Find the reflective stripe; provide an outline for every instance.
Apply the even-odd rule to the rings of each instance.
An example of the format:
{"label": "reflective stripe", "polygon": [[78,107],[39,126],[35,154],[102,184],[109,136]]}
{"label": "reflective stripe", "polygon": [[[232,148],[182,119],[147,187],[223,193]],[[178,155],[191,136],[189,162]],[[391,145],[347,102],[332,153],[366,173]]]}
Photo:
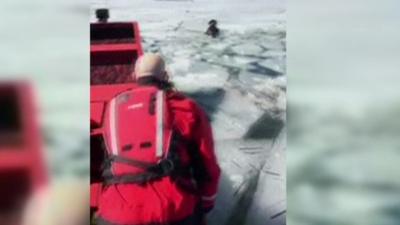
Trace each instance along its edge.
{"label": "reflective stripe", "polygon": [[215,195],[209,196],[202,196],[202,200],[207,201],[212,201],[216,199],[217,195],[216,193]]}
{"label": "reflective stripe", "polygon": [[156,157],[162,157],[163,151],[163,127],[164,99],[164,94],[162,90],[159,90],[157,93],[156,100],[157,98],[156,107]]}
{"label": "reflective stripe", "polygon": [[117,121],[116,114],[116,98],[113,98],[110,103],[110,136],[111,148],[113,155],[118,155],[118,151],[117,134],[117,126],[116,119]]}

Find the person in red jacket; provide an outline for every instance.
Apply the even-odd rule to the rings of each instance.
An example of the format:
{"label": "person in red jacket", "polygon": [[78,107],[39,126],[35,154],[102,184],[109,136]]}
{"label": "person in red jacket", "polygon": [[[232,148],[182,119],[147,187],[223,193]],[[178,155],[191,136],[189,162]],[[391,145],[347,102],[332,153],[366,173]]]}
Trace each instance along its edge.
{"label": "person in red jacket", "polygon": [[[179,138],[170,145],[176,145],[180,161],[179,165],[173,165],[174,170],[180,171],[167,176],[161,176],[156,179],[139,183],[119,182],[126,179],[116,180],[114,176],[106,186],[99,199],[99,204],[97,214],[97,225],[151,225],[155,224],[166,225],[196,225],[205,224],[205,215],[213,209],[215,203],[220,175],[220,170],[214,150],[214,144],[211,126],[205,112],[195,101],[175,90],[166,72],[164,60],[158,54],[145,54],[137,60],[133,77],[139,88],[154,87],[165,92],[166,103],[175,125],[179,131]],[[141,106],[137,104],[131,108]]]}

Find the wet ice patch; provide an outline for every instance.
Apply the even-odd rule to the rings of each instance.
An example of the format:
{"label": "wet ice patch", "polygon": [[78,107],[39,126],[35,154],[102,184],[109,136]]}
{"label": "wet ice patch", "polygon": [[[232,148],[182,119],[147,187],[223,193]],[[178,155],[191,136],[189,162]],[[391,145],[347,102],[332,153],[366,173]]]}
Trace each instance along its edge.
{"label": "wet ice patch", "polygon": [[274,57],[276,58],[268,58],[264,60],[258,62],[258,66],[259,65],[265,68],[268,68],[275,71],[280,75],[286,73],[286,62],[284,58],[278,57]]}
{"label": "wet ice patch", "polygon": [[225,96],[224,101],[220,104],[219,109],[215,114],[215,119],[212,124],[214,128],[214,135],[217,140],[222,139],[231,139],[243,137],[252,123],[253,123],[263,114],[263,110],[262,110],[249,99],[238,90],[231,90],[227,89]]}

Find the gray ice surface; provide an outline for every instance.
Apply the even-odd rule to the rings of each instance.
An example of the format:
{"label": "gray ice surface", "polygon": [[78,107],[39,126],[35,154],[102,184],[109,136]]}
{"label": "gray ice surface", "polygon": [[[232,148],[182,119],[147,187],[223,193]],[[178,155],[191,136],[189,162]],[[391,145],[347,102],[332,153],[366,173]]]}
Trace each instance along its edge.
{"label": "gray ice surface", "polygon": [[288,99],[288,150],[287,154],[288,178],[288,224],[300,225],[400,225],[399,133],[400,129],[399,117],[400,113],[399,71],[400,47],[400,16],[398,12],[400,2],[396,0],[355,0],[351,1],[339,0],[329,0],[323,1],[306,0],[302,1],[291,1],[289,5],[290,11],[288,19],[288,71],[290,81]]}

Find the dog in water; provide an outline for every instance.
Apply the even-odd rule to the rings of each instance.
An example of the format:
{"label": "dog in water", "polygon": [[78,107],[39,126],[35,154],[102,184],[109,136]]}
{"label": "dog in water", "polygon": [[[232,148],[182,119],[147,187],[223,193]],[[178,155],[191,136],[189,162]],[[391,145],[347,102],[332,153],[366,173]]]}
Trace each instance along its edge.
{"label": "dog in water", "polygon": [[220,33],[220,31],[218,27],[217,26],[217,21],[215,19],[211,19],[213,20],[210,20],[208,24],[209,26],[206,32],[206,35],[208,35],[214,38],[218,37]]}

